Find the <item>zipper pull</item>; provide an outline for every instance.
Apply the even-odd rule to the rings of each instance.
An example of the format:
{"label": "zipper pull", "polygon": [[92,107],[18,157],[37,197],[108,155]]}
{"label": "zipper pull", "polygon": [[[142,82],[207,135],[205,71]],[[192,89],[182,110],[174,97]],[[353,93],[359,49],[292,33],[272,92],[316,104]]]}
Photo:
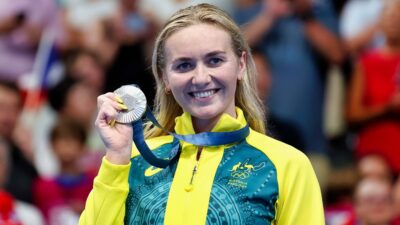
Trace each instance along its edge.
{"label": "zipper pull", "polygon": [[189,192],[193,190],[193,183],[194,177],[197,171],[199,161],[196,161],[196,163],[193,169],[191,179],[189,184],[185,187],[185,191]]}
{"label": "zipper pull", "polygon": [[193,183],[194,177],[197,172],[199,163],[200,156],[203,148],[202,146],[199,146],[198,151],[196,157],[196,163],[192,171],[192,174],[189,184],[184,187],[186,188],[184,188],[186,192],[188,192],[192,191],[194,187],[193,188]]}

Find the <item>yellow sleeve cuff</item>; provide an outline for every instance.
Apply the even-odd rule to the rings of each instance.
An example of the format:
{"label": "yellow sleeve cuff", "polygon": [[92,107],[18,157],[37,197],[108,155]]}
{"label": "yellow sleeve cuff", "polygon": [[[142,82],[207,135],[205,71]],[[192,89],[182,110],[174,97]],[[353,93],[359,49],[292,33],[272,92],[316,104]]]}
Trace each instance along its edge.
{"label": "yellow sleeve cuff", "polygon": [[121,188],[125,188],[128,183],[128,180],[131,163],[124,165],[119,165],[110,163],[105,157],[103,157],[101,166],[98,174],[96,178],[96,181],[101,183],[105,185],[117,188],[119,187]]}

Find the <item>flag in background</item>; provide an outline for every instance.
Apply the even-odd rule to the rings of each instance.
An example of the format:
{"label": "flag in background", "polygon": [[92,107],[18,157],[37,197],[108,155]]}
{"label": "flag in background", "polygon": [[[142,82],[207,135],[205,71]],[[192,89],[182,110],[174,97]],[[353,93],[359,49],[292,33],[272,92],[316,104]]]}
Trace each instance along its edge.
{"label": "flag in background", "polygon": [[19,85],[23,90],[25,97],[25,108],[33,110],[37,109],[46,98],[46,93],[49,88],[52,87],[60,81],[63,76],[64,72],[64,68],[57,50],[55,43],[55,32],[51,29],[47,29],[43,34],[39,46],[35,59],[32,72],[23,76],[22,77],[19,82]]}

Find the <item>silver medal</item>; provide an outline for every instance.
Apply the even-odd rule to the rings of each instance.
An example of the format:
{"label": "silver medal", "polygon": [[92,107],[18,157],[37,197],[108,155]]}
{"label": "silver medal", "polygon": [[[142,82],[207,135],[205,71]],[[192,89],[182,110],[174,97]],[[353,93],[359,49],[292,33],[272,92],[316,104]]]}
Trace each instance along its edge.
{"label": "silver medal", "polygon": [[128,110],[120,111],[117,117],[116,118],[116,122],[121,123],[131,123],[141,118],[142,116],[145,112],[147,107],[147,103],[146,98],[143,92],[137,87],[133,85],[124,85],[113,92],[117,95],[122,99],[124,104],[127,106]]}

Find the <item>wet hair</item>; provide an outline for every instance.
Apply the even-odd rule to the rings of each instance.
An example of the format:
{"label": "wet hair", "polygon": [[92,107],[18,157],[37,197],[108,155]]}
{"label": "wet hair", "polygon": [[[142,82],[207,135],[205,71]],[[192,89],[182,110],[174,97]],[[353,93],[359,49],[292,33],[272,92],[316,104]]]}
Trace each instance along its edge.
{"label": "wet hair", "polygon": [[[200,24],[209,24],[217,27],[225,31],[229,34],[233,51],[239,59],[245,51],[246,55],[246,68],[244,76],[242,80],[238,81],[235,97],[235,105],[242,109],[246,119],[252,129],[265,134],[265,113],[263,104],[256,92],[256,70],[249,46],[240,29],[226,12],[210,4],[201,4],[185,8],[175,13],[167,22],[159,34],[156,40],[153,52],[152,61],[152,70],[157,84],[156,95],[154,106],[154,112],[158,120],[168,131],[173,131],[175,124],[174,118],[183,113],[182,109],[171,94],[166,96],[165,91],[165,84],[163,80],[163,71],[165,68],[165,42],[171,35],[178,31],[190,26]],[[151,137],[163,135],[163,131],[155,127],[148,126],[146,136]]]}

